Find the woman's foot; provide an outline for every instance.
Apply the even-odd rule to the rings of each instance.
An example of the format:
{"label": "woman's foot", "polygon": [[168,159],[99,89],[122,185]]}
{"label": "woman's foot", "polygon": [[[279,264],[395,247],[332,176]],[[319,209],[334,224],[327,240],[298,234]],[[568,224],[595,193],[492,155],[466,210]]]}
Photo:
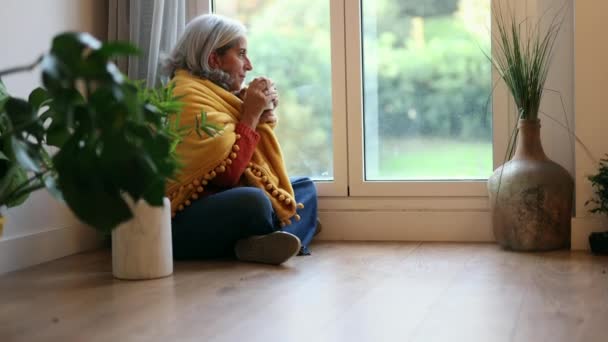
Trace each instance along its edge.
{"label": "woman's foot", "polygon": [[298,237],[289,233],[281,231],[278,231],[265,235],[254,236],[237,241],[235,248],[235,253],[237,258],[242,261],[254,262],[277,265],[281,264],[295,255],[300,251],[301,243]]}

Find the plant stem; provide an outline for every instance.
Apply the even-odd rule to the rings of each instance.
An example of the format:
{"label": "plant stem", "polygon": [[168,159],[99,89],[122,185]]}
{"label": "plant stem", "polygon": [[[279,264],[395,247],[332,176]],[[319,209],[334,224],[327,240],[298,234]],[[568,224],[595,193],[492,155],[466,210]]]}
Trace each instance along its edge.
{"label": "plant stem", "polygon": [[43,55],[41,55],[36,61],[31,64],[26,65],[17,67],[15,67],[0,71],[0,78],[6,75],[27,71],[30,71],[40,64],[43,59]]}
{"label": "plant stem", "polygon": [[38,121],[40,121],[41,117],[37,116],[36,118],[22,124],[16,127],[13,127],[11,122],[8,120],[11,127],[10,129],[5,132],[3,132],[3,135],[8,136],[14,135],[15,133],[20,131],[24,128]]}
{"label": "plant stem", "polygon": [[5,195],[0,198],[0,203],[6,203],[6,201],[12,197],[18,197],[23,194],[37,190],[44,187],[44,183],[40,182],[37,184],[30,186],[30,182],[31,183],[50,171],[46,171],[36,175],[32,177],[26,181],[21,184],[11,192]]}
{"label": "plant stem", "polygon": [[29,187],[21,189],[20,192],[13,192],[13,193],[15,197],[19,197],[25,194],[27,194],[37,190],[41,189],[45,187],[44,183],[40,183],[42,182],[38,183]]}

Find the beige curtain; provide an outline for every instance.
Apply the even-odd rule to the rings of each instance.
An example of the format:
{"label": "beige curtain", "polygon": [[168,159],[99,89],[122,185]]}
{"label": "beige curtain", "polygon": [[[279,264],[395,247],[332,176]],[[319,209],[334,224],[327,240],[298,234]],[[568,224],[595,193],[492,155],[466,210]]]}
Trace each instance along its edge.
{"label": "beige curtain", "polygon": [[109,0],[109,15],[108,40],[116,40],[129,41],[137,46],[141,51],[140,56],[121,59],[117,61],[118,67],[132,79],[145,80],[148,87],[158,86],[166,81],[161,69],[161,63],[163,58],[168,55],[182,33],[186,23],[187,0]]}

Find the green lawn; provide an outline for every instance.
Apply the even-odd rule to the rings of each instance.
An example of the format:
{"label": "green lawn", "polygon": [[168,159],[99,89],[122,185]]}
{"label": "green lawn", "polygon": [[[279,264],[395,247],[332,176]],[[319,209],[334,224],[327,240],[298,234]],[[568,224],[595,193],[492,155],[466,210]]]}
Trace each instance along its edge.
{"label": "green lawn", "polygon": [[376,175],[371,168],[366,169],[367,180],[450,180],[487,179],[492,173],[492,144],[488,142],[473,142],[437,139],[417,138],[419,139],[384,139],[381,144],[380,151],[379,169]]}

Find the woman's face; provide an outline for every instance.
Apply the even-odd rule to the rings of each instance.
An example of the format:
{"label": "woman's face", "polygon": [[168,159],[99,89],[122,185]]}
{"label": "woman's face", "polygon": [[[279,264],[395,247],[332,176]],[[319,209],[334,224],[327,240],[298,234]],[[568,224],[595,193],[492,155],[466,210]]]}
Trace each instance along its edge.
{"label": "woman's face", "polygon": [[247,55],[247,42],[246,38],[239,38],[237,44],[233,47],[229,49],[221,56],[216,53],[212,54],[210,64],[211,68],[218,68],[231,76],[231,83],[229,86],[231,91],[236,91],[240,90],[245,78],[247,72],[253,69],[252,65]]}

